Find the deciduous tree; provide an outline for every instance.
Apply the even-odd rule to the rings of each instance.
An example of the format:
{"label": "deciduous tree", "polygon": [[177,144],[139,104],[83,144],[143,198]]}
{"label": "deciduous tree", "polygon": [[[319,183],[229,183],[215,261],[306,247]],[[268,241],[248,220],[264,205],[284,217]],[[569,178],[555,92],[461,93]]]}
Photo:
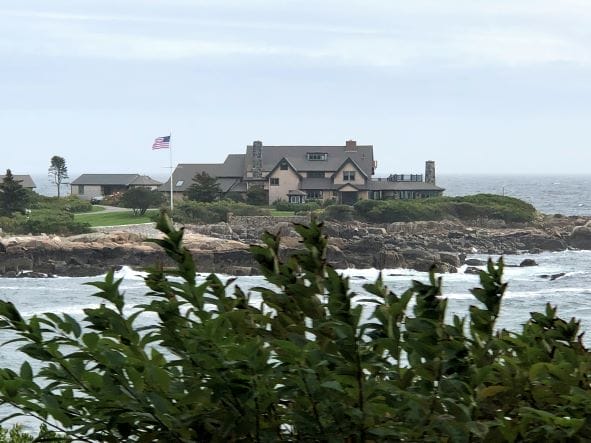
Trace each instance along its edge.
{"label": "deciduous tree", "polygon": [[51,182],[56,185],[58,198],[60,197],[61,186],[68,177],[68,172],[66,163],[65,158],[55,155],[50,159],[50,166],[48,170],[48,174]]}
{"label": "deciduous tree", "polygon": [[157,207],[163,203],[164,198],[161,192],[138,187],[130,189],[123,194],[121,199],[120,206],[133,209],[134,215],[144,215],[149,207]]}

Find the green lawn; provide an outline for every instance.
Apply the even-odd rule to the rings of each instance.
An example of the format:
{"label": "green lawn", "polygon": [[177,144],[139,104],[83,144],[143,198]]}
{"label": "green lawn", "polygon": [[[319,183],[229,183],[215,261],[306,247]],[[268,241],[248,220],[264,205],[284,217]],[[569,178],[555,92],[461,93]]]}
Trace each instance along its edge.
{"label": "green lawn", "polygon": [[159,211],[157,210],[149,210],[144,216],[134,216],[132,211],[116,211],[118,212],[104,211],[87,213],[75,214],[75,220],[77,221],[90,223],[89,224],[94,227],[123,225],[145,223],[151,222],[150,215]]}
{"label": "green lawn", "polygon": [[93,205],[92,208],[92,213],[97,212],[105,211],[106,208],[103,206],[97,205]]}

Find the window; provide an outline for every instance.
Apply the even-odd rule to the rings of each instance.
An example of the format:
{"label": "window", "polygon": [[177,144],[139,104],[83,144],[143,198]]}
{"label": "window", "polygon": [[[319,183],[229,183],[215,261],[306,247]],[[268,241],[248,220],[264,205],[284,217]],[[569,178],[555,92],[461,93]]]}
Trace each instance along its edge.
{"label": "window", "polygon": [[325,172],[323,171],[308,171],[307,173],[307,177],[310,178],[325,178]]}
{"label": "window", "polygon": [[308,191],[307,192],[307,198],[310,199],[322,199],[322,191],[320,190],[310,190]]}
{"label": "window", "polygon": [[85,191],[84,186],[85,185],[78,185],[78,193],[79,195],[83,195]]}
{"label": "window", "polygon": [[290,203],[303,203],[302,200],[301,196],[297,195],[293,195],[289,197]]}
{"label": "window", "polygon": [[279,178],[270,178],[270,185],[273,186],[279,186]]}
{"label": "window", "polygon": [[355,171],[344,171],[343,174],[343,180],[346,181],[355,181]]}
{"label": "window", "polygon": [[287,160],[286,162],[285,160],[280,163],[280,170],[288,170],[288,165]]}
{"label": "window", "polygon": [[178,187],[182,186],[184,182],[184,180],[180,180],[176,182],[175,186]]}
{"label": "window", "polygon": [[307,160],[318,161],[326,161],[327,159],[327,153],[310,152],[308,153],[307,154]]}

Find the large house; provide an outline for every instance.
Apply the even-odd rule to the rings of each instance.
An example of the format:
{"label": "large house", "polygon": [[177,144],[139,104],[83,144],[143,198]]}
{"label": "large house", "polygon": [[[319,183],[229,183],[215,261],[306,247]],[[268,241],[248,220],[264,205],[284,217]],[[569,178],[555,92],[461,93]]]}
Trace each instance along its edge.
{"label": "large house", "polygon": [[[385,178],[373,178],[377,164],[373,157],[373,145],[358,145],[356,141],[350,140],[340,146],[266,146],[258,140],[247,146],[245,154],[229,154],[224,163],[214,164],[179,164],[173,174],[173,190],[175,198],[180,198],[192,183],[192,178],[197,174],[205,173],[218,179],[222,194],[231,192],[246,193],[248,189],[254,186],[264,187],[268,192],[270,204],[278,200],[283,200],[295,203],[302,203],[308,200],[325,200],[332,199],[341,203],[351,204],[360,199],[409,199],[430,197],[441,195],[444,189],[435,185],[435,163],[431,160],[426,162],[424,179],[422,174],[395,174]],[[170,192],[170,180],[159,188],[164,192]]]}
{"label": "large house", "polygon": [[124,192],[132,188],[140,187],[154,190],[158,188],[162,183],[153,179],[147,175],[133,174],[83,174],[70,183],[71,189],[71,195],[77,196],[86,200],[90,200],[94,198],[108,196],[118,192]]}
{"label": "large house", "polygon": [[[17,175],[13,174],[13,177],[16,182],[19,182],[22,187],[28,189],[32,190],[36,188],[36,185],[30,175]],[[5,175],[0,175],[0,181],[1,183],[4,179]]]}

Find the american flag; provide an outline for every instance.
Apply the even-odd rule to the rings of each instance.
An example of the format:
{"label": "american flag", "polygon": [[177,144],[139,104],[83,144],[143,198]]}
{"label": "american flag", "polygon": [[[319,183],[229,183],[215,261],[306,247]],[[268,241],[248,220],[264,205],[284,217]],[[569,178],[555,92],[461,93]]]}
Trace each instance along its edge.
{"label": "american flag", "polygon": [[165,136],[163,137],[157,137],[154,142],[152,146],[152,150],[159,149],[169,149],[170,147],[170,136]]}

